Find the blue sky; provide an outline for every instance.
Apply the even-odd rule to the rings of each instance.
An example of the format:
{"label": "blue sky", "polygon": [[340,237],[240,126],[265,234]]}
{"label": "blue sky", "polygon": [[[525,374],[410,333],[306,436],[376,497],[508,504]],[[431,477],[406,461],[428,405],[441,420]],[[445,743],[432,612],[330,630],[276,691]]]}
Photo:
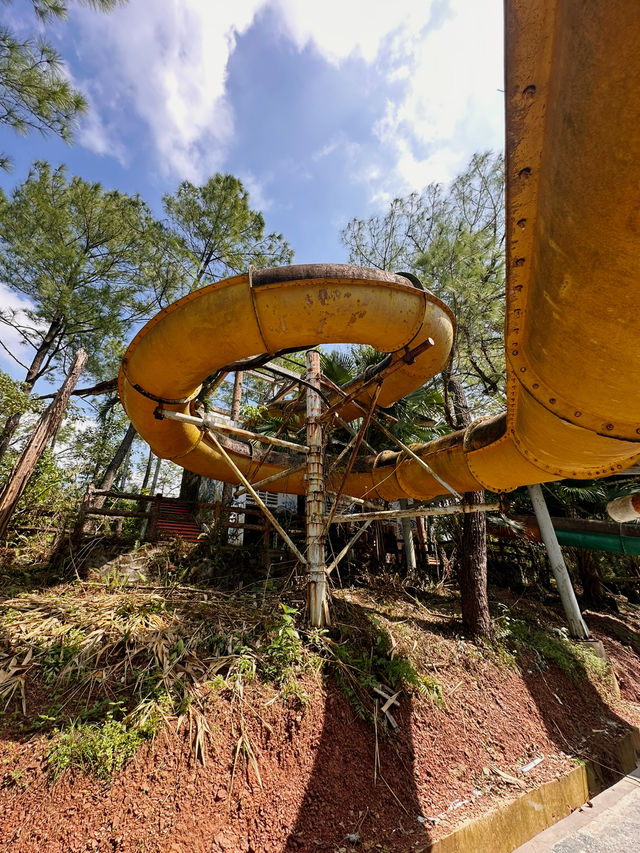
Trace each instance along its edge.
{"label": "blue sky", "polygon": [[[181,179],[201,182],[216,171],[233,172],[246,183],[253,206],[263,210],[269,230],[281,231],[295,250],[295,262],[347,261],[338,234],[350,218],[379,212],[391,198],[455,177],[475,151],[503,148],[502,2],[493,0],[326,0],[322,4],[298,0],[132,0],[108,16],[71,4],[68,20],[47,27],[47,36],[65,59],[69,75],[90,100],[90,111],[79,127],[72,147],[52,137],[19,137],[3,127],[0,131],[0,150],[13,156],[14,172],[0,177],[5,192],[24,179],[34,159],[67,164],[69,172],[123,191],[140,193],[159,216],[161,195],[174,190]],[[24,36],[38,29],[29,3],[14,1],[0,16]],[[15,297],[2,290],[2,302],[18,306]]]}

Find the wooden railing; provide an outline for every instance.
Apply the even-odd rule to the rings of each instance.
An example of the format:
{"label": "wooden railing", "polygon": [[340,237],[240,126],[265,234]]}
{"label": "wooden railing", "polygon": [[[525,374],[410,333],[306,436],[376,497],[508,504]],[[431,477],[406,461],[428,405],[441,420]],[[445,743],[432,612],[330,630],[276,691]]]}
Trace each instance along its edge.
{"label": "wooden railing", "polygon": [[[263,514],[259,507],[251,505],[242,506],[224,505],[219,502],[189,502],[165,496],[161,493],[152,495],[97,489],[90,485],[84,496],[80,507],[76,530],[79,534],[84,533],[88,517],[123,518],[147,519],[145,540],[157,541],[161,504],[174,501],[188,506],[195,518],[202,511],[211,511],[212,517],[208,522],[212,527],[217,526],[246,531],[262,531],[264,541],[268,540],[273,528],[269,521]],[[118,500],[135,502],[138,506],[137,510],[102,505],[108,500]],[[242,517],[246,520],[230,519],[233,515]],[[304,530],[303,521],[300,517],[300,529]]]}

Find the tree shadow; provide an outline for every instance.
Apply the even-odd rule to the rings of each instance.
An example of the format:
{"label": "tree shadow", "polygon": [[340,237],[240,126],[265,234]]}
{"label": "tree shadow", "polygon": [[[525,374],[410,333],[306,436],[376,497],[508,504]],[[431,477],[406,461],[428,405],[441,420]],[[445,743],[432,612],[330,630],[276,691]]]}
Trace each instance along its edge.
{"label": "tree shadow", "polygon": [[[431,713],[439,713],[432,699],[416,690],[402,690],[390,710],[395,728],[381,710],[386,701],[369,686],[366,719],[357,697],[350,696],[349,684],[344,684],[337,669],[327,681],[322,730],[317,742],[310,745],[316,755],[296,821],[279,853],[344,850],[349,853],[366,849],[403,852],[428,850],[431,844],[433,823],[429,816],[429,790],[435,757],[414,743],[415,726],[424,726]],[[395,620],[384,609],[358,602],[337,600],[335,638],[348,646],[364,633],[371,644],[371,660],[375,659],[378,638],[385,635],[384,623]],[[378,674],[375,679],[387,695],[394,695],[399,686],[393,688]],[[443,778],[448,772],[447,757],[443,757],[441,771]],[[419,779],[421,765],[425,779]]]}
{"label": "tree shadow", "polygon": [[411,726],[415,700],[411,697],[402,699],[400,708],[393,711],[398,728],[392,732],[379,720],[376,729],[371,723],[361,720],[335,686],[330,685],[327,690],[322,733],[314,747],[315,759],[303,800],[294,825],[280,853],[342,850],[347,851],[376,848],[401,852],[428,849],[431,838],[428,821],[423,816],[416,784]]}
{"label": "tree shadow", "polygon": [[[549,737],[560,751],[577,760],[588,762],[589,789],[594,793],[609,786],[635,767],[635,756],[622,748],[623,738],[637,730],[630,722],[619,714],[615,707],[621,695],[611,665],[597,657],[586,644],[567,641],[556,627],[540,641],[541,634],[533,629],[520,648],[519,669],[526,687]],[[587,620],[594,639],[600,639],[599,622],[607,617]],[[596,688],[594,679],[600,683],[600,689]]]}

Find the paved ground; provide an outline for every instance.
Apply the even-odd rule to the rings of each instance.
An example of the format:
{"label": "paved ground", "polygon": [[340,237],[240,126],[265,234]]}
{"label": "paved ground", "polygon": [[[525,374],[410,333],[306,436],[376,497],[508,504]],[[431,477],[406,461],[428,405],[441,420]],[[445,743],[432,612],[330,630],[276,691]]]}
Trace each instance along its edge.
{"label": "paved ground", "polygon": [[585,806],[517,849],[514,853],[640,853],[640,767],[611,788],[594,798],[591,807]]}

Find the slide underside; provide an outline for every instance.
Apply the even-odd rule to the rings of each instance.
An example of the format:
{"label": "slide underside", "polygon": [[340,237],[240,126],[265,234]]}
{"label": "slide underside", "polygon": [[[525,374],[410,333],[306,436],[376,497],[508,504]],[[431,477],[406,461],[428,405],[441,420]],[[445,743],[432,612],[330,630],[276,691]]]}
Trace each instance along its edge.
{"label": "slide underside", "polygon": [[[507,317],[505,330],[508,400],[505,414],[412,449],[447,483],[460,492],[486,488],[498,492],[553,479],[602,477],[626,468],[640,458],[640,363],[638,352],[640,272],[640,3],[620,0],[506,0]],[[397,359],[429,337],[435,342],[410,364],[404,363],[384,381],[378,404],[385,406],[407,395],[445,367],[454,337],[454,319],[445,305],[407,278],[375,270],[335,265],[310,265],[254,271],[197,290],[158,314],[136,336],[125,355],[119,378],[120,398],[134,426],[156,454],[213,479],[235,482],[235,476],[203,428],[154,417],[156,407],[194,415],[194,400],[204,380],[220,368],[253,356],[331,343],[367,343]],[[444,492],[441,484],[405,453],[388,452],[358,460],[344,493],[356,497],[429,499]],[[303,461],[302,456],[264,451],[227,438],[225,446],[248,479],[262,479]],[[275,491],[304,493],[301,471],[273,484]],[[359,411],[352,406],[341,414],[355,418]]]}

